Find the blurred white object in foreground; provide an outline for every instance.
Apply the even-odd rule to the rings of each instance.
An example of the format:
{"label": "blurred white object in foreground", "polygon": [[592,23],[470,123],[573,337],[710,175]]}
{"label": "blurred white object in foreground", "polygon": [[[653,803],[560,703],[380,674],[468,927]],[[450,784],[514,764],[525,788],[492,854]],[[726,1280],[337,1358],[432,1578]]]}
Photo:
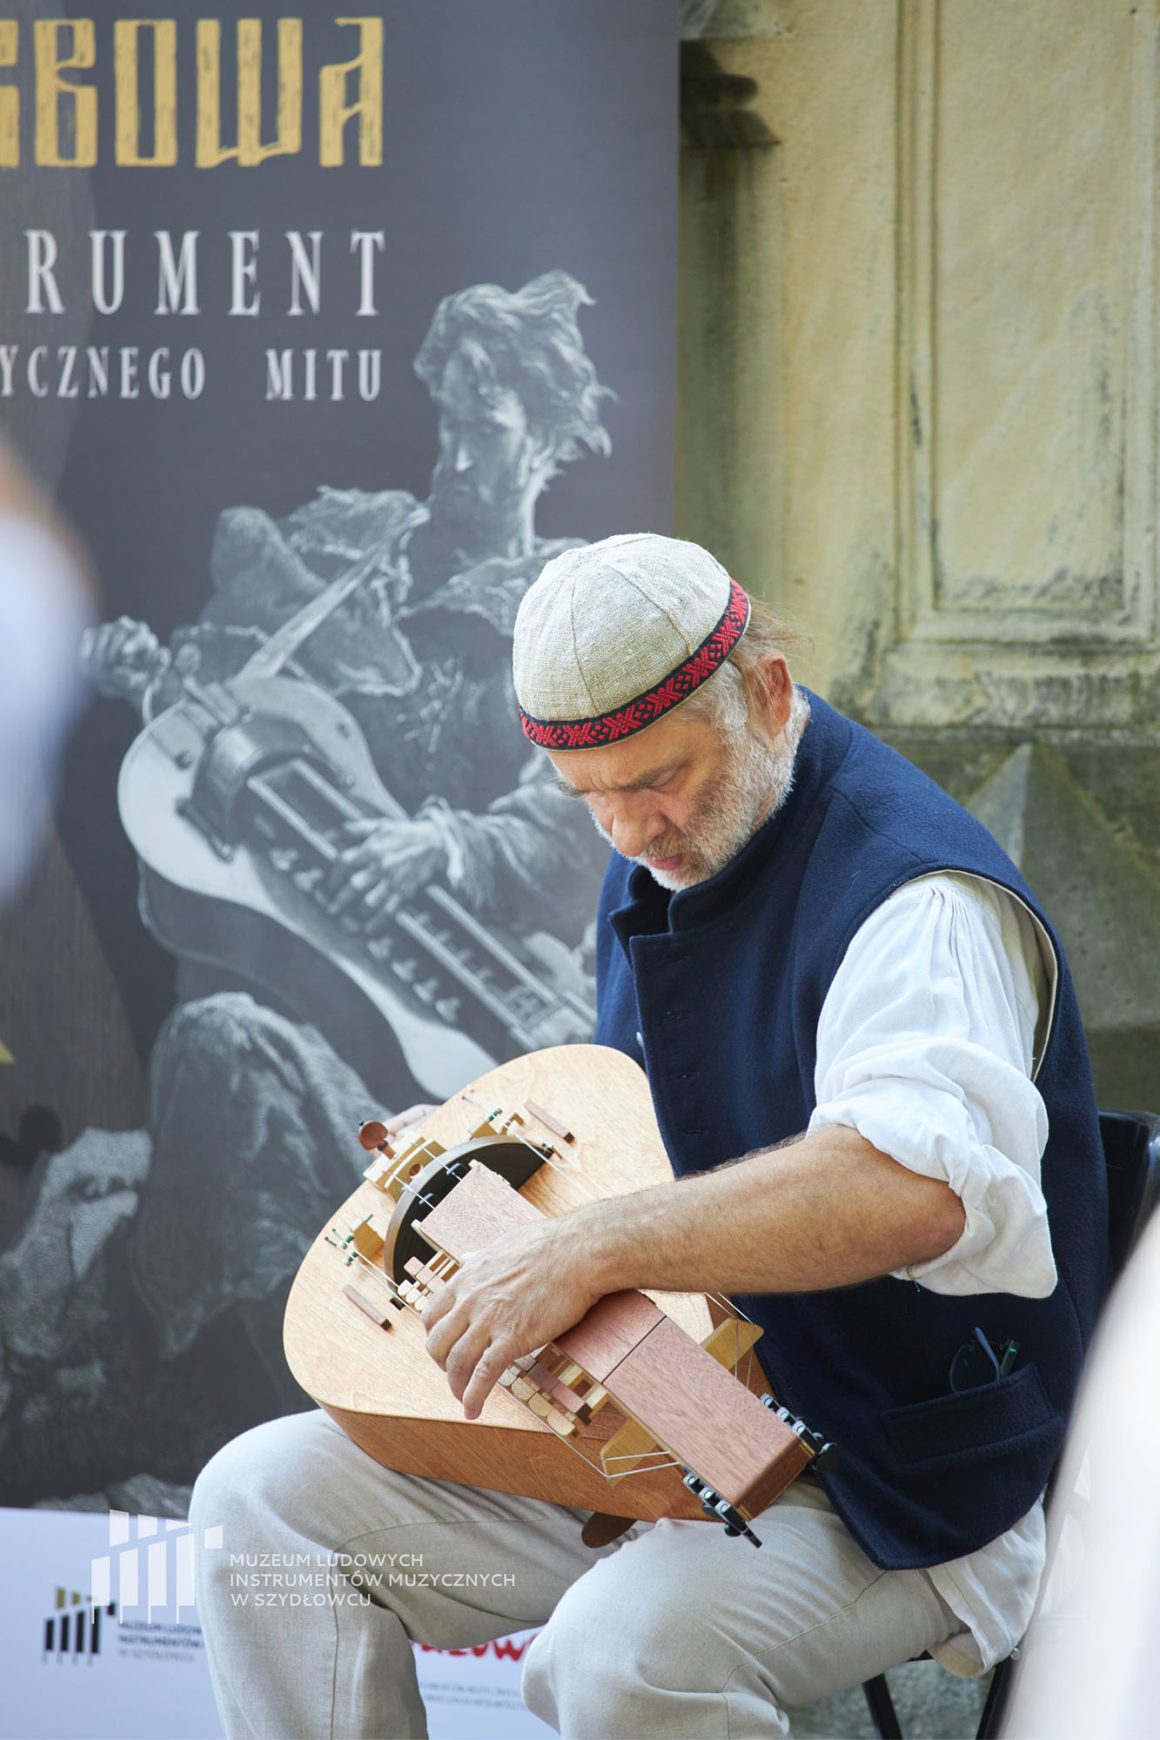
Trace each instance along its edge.
{"label": "blurred white object in foreground", "polygon": [[1002,1733],[1018,1740],[1147,1740],[1160,1733],[1160,1214],[1148,1225],[1109,1305],[1096,1340],[1050,1508],[1050,1534],[1054,1539],[1043,1600],[1025,1641],[1015,1691]]}
{"label": "blurred white object in foreground", "polygon": [[79,565],[67,546],[34,511],[26,512],[9,500],[0,502],[0,902],[8,897],[31,864],[47,827],[57,761],[65,733],[84,694],[77,663],[78,642],[89,619],[89,599]]}

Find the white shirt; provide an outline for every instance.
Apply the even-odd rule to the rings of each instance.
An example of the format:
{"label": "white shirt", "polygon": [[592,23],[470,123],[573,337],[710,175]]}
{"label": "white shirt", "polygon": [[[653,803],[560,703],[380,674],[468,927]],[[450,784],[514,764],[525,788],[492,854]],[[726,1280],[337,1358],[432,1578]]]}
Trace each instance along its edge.
{"label": "white shirt", "polygon": [[[815,1081],[816,1106],[808,1130],[846,1125],[914,1172],[945,1180],[962,1200],[966,1222],[960,1239],[945,1253],[896,1277],[950,1295],[997,1292],[1043,1298],[1057,1281],[1039,1170],[1049,1124],[1034,1078],[1050,1026],[1057,970],[1048,936],[1021,900],[995,885],[966,875],[939,873],[910,881],[876,909],[855,934],[826,995],[819,1021]],[[1044,1565],[1045,1537],[1042,1503],[986,1547],[927,1573],[965,1629],[931,1651],[941,1665],[960,1675],[977,1675],[1010,1653],[1027,1628]]]}

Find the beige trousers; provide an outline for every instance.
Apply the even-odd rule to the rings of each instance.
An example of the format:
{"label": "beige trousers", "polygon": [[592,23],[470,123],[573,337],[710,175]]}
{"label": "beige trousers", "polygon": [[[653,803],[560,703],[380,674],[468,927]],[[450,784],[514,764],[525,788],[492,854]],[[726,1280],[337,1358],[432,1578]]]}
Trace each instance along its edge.
{"label": "beige trousers", "polygon": [[193,1492],[192,1520],[197,1530],[222,1527],[222,1549],[198,1554],[198,1602],[215,1692],[229,1740],[407,1740],[427,1734],[410,1641],[465,1648],[519,1629],[545,1626],[526,1656],[522,1693],[528,1706],[569,1740],[741,1740],[789,1732],[783,1707],[810,1703],[929,1649],[960,1626],[922,1571],[884,1572],[866,1559],[813,1480],[800,1480],[755,1524],[760,1550],[708,1523],[662,1521],[599,1553],[580,1543],[582,1513],[543,1502],[402,1475],[381,1469],[319,1411],[290,1416],[253,1429],[228,1445],[206,1466]]}

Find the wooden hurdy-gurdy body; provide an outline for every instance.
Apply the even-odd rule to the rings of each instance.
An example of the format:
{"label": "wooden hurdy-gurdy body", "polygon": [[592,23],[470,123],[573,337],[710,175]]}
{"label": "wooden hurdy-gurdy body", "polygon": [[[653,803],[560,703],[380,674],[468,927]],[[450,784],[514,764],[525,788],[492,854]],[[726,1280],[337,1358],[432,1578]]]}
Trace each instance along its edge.
{"label": "wooden hurdy-gurdy body", "polygon": [[[364,1125],[363,1140],[375,1153],[364,1181],[309,1250],[292,1288],[285,1319],[285,1353],[296,1378],[357,1444],[383,1465],[433,1478],[514,1492],[629,1520],[711,1516],[755,1540],[748,1524],[827,1446],[776,1402],[752,1349],[761,1332],[723,1301],[699,1295],[620,1293],[603,1297],[575,1326],[508,1369],[477,1420],[468,1423],[426,1347],[420,1312],[427,1297],[453,1274],[458,1260],[519,1223],[672,1179],[641,1069],[620,1053],[603,1047],[571,1045],[530,1054],[490,1071],[391,1146],[382,1125]],[[608,1538],[613,1530],[596,1521],[589,1538]]]}

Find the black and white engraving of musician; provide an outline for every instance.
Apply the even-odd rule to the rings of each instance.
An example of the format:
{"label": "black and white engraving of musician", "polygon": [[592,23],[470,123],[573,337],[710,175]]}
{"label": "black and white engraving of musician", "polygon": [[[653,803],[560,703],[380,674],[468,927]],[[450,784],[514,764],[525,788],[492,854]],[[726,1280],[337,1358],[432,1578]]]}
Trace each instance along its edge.
{"label": "black and white engraving of musician", "polygon": [[[155,718],[180,697],[183,672],[225,687],[258,656],[268,672],[299,680],[307,718],[314,695],[339,700],[364,733],[380,780],[410,817],[350,827],[327,892],[347,929],[372,936],[387,921],[390,898],[439,880],[484,923],[523,933],[532,958],[573,974],[607,854],[584,814],[530,767],[511,685],[511,636],[519,601],[548,558],[574,541],[537,538],[535,504],[562,464],[611,446],[599,416],[604,390],[585,351],[577,315],[589,297],[575,278],[553,270],[513,293],[483,284],[444,299],[415,361],[439,411],[439,452],[426,502],[400,490],[325,489],[279,524],[252,505],[221,514],[212,551],[213,592],[199,619],[163,646],[148,625],[123,618],[91,631],[84,661],[98,688]],[[2,1502],[24,1504],[101,1489],[131,1509],[181,1509],[183,1488],[206,1456],[241,1425],[299,1401],[280,1356],[282,1299],[307,1243],[361,1170],[354,1123],[377,1108],[398,1110],[389,1081],[364,1082],[325,1029],[294,1017],[244,957],[239,976],[181,961],[178,1001],[150,1054],[148,1129],[126,1132],[86,1131],[48,1168],[11,1247],[0,1257]]]}
{"label": "black and white engraving of musician", "polygon": [[[530,764],[517,725],[510,675],[510,638],[519,601],[546,561],[574,540],[544,540],[535,535],[535,503],[562,466],[587,451],[606,455],[611,444],[599,416],[604,389],[584,348],[577,312],[590,298],[570,274],[551,270],[513,294],[489,284],[471,287],[442,301],[414,364],[439,410],[439,451],[425,503],[398,489],[373,492],[327,488],[279,524],[258,507],[228,508],[219,519],[211,560],[214,591],[199,620],[164,648],[147,625],[121,618],[93,636],[87,663],[100,690],[157,708],[174,685],[175,662],[218,681],[230,677],[276,637],[281,667],[342,700],[362,729],[384,784],[414,819],[355,825],[335,878],[335,892],[349,917],[374,930],[388,899],[441,876],[478,915],[575,938],[577,916],[589,912],[602,857],[544,780],[521,777]],[[344,592],[341,577],[369,555],[374,559],[363,583]]]}

